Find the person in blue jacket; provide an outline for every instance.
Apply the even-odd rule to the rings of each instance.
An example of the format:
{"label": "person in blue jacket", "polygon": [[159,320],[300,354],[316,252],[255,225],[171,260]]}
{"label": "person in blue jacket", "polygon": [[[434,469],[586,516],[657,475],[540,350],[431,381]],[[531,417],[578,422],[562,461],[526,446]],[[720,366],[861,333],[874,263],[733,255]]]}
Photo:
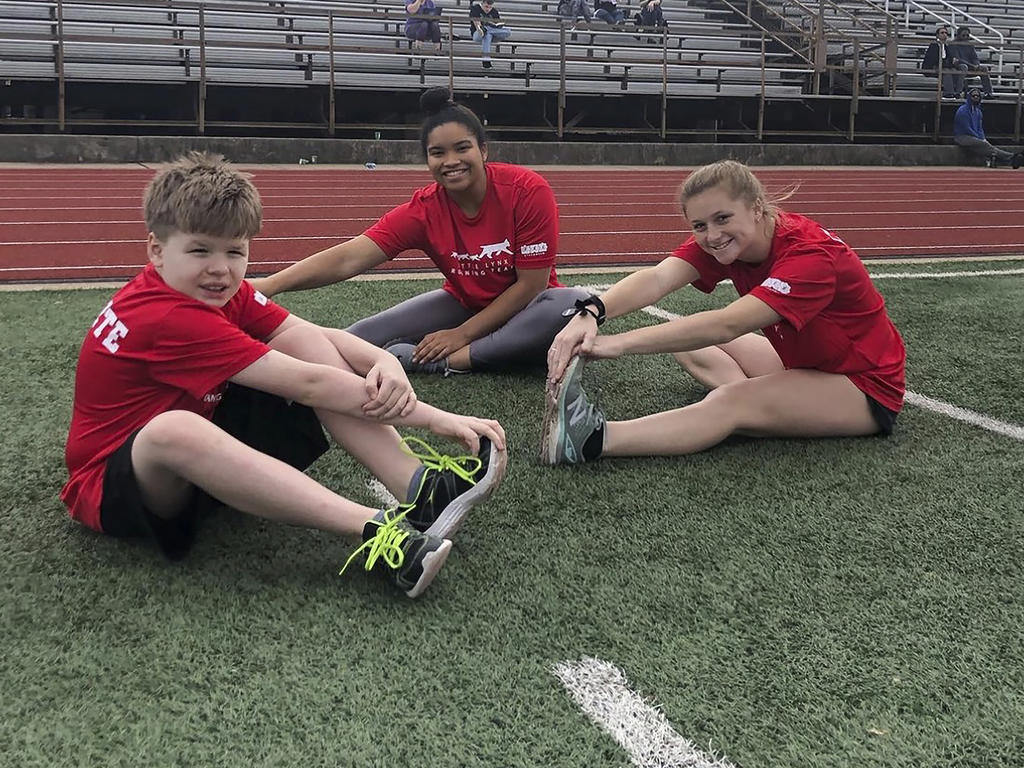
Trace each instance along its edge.
{"label": "person in blue jacket", "polygon": [[1021,152],[1013,153],[996,147],[987,141],[983,128],[982,93],[981,88],[972,84],[968,89],[964,104],[959,107],[954,117],[954,141],[972,154],[985,156],[987,165],[994,168],[1000,161],[1011,164],[1015,170],[1021,166],[1022,156]]}

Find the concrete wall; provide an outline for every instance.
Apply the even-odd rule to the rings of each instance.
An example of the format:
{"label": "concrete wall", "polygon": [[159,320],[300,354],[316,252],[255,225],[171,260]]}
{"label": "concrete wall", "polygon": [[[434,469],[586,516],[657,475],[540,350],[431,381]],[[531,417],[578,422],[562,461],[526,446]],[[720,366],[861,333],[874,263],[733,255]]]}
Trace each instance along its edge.
{"label": "concrete wall", "polygon": [[[0,134],[0,162],[67,163],[150,163],[170,160],[191,148],[220,152],[234,162],[292,164],[316,154],[319,164],[362,164],[371,160],[379,164],[417,164],[424,161],[417,141],[383,141],[336,139],[254,138]],[[730,157],[753,165],[846,165],[912,166],[979,165],[955,145],[732,144],[691,144],[568,142],[493,142],[489,145],[490,159],[524,164],[694,166]]]}

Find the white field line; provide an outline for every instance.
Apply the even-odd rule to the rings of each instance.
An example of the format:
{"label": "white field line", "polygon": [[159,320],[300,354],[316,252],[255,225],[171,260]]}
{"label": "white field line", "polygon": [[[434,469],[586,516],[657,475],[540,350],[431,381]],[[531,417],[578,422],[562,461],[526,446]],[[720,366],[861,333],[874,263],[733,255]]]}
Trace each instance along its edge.
{"label": "white field line", "polygon": [[906,402],[940,414],[1020,441],[1024,441],[1024,426],[1002,422],[971,410],[943,402],[908,390],[905,396]]}
{"label": "white field line", "polygon": [[733,763],[698,750],[693,743],[679,735],[673,728],[659,708],[647,702],[631,689],[622,671],[610,663],[594,658],[585,657],[577,662],[566,661],[556,665],[552,671],[587,716],[598,726],[612,736],[628,754],[632,763],[639,768],[733,768]]}
{"label": "white field line", "polygon": [[[1024,441],[1024,426],[1004,422],[974,411],[907,390],[905,394],[905,401],[910,404],[1020,441]],[[872,279],[886,278],[951,277],[967,277],[1010,274],[1015,275],[1024,274],[1024,269],[1011,270],[935,273],[884,273],[871,275]],[[642,312],[669,322],[683,316],[654,306],[643,307]],[[589,285],[582,288],[595,292],[608,290],[609,285]]]}

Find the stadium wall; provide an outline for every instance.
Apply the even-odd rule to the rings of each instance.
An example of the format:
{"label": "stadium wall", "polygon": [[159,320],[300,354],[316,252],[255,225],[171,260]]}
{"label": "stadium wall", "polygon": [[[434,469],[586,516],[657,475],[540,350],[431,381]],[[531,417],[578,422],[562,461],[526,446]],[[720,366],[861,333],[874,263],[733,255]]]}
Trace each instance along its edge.
{"label": "stadium wall", "polygon": [[[238,163],[298,164],[301,159],[322,164],[419,164],[424,161],[418,142],[406,140],[382,141],[345,139],[140,136],[70,136],[35,134],[0,134],[0,162],[57,163],[146,163],[167,161],[190,149],[218,152]],[[923,166],[979,165],[956,146],[944,145],[734,144],[687,144],[592,142],[532,142],[494,141],[489,144],[489,159],[531,165],[598,165],[695,166],[730,157],[753,165],[796,165]]]}

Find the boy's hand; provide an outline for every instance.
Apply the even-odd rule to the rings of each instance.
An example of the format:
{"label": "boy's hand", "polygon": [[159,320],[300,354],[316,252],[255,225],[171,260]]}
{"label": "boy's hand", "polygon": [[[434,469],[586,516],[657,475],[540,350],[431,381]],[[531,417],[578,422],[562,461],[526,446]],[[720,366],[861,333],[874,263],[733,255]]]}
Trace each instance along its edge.
{"label": "boy's hand", "polygon": [[365,390],[369,399],[363,406],[364,416],[380,420],[384,420],[407,416],[416,407],[417,397],[399,360],[386,352],[380,360],[371,367],[365,378]]}
{"label": "boy's hand", "polygon": [[503,429],[497,421],[449,413],[442,411],[430,425],[431,431],[440,436],[452,438],[463,444],[474,456],[480,451],[480,436],[487,437],[498,450],[505,450],[505,434]]}

